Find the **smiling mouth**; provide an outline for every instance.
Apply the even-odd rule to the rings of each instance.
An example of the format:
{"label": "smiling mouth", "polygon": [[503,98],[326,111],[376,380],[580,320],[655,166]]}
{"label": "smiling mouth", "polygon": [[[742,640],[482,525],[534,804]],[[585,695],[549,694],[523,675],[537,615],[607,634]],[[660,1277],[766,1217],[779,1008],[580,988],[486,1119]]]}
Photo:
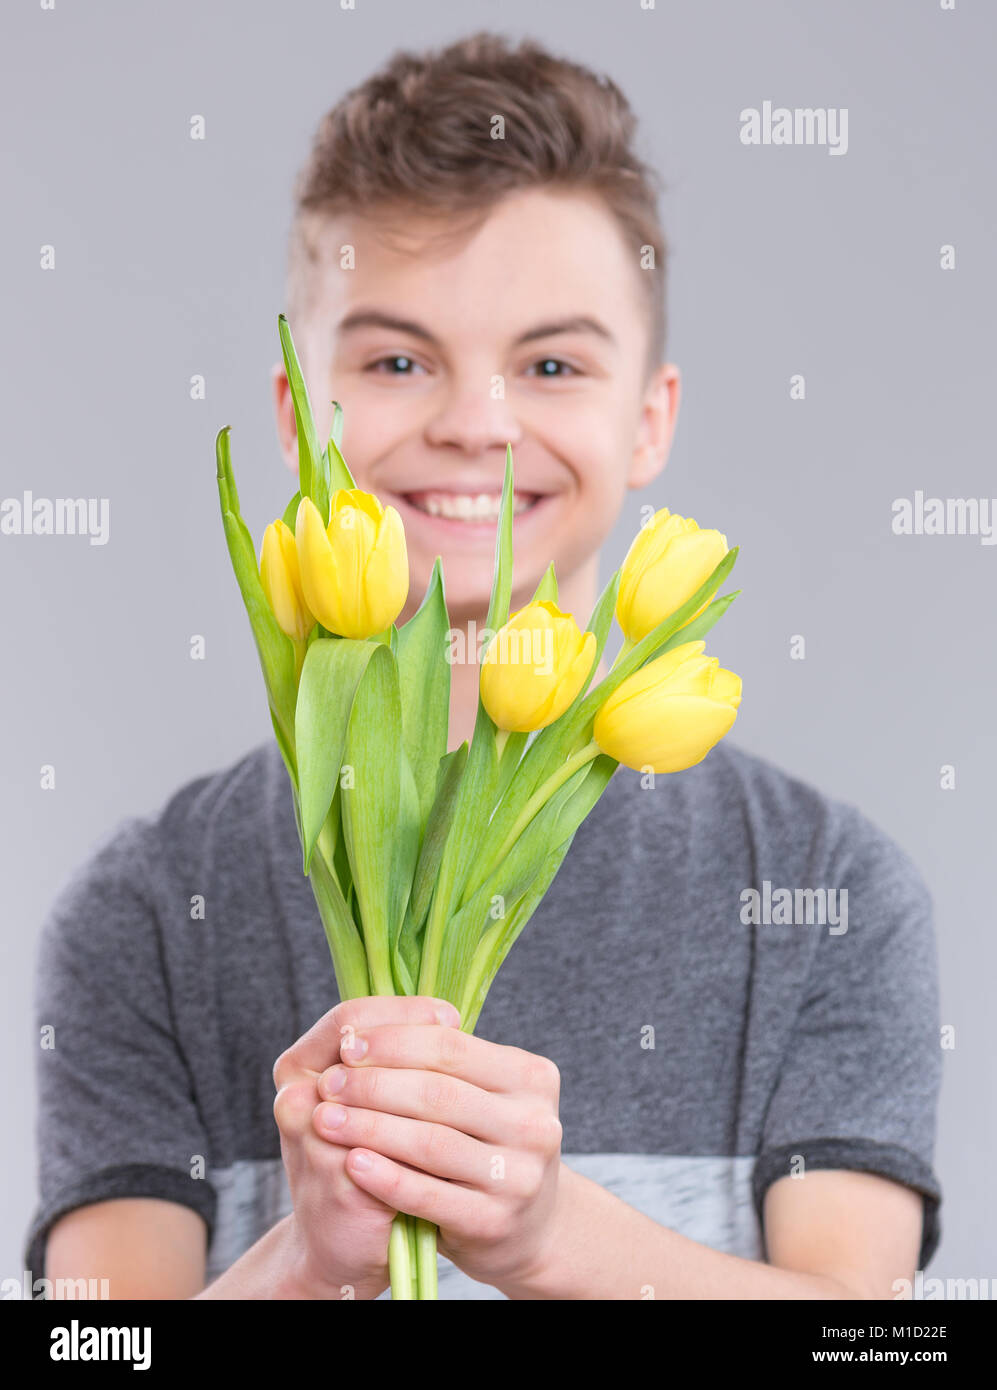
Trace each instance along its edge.
{"label": "smiling mouth", "polygon": [[[400,493],[409,505],[429,516],[478,524],[498,521],[502,492],[460,493],[442,490],[427,490]],[[542,495],[515,490],[513,498],[513,514],[518,515],[530,510],[541,500]]]}

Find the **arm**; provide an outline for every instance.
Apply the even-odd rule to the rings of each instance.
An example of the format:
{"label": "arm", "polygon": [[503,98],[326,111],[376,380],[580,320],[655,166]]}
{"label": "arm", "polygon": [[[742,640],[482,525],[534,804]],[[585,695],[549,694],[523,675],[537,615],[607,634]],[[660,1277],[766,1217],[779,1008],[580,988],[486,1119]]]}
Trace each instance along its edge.
{"label": "arm", "polygon": [[187,1299],[204,1286],[206,1231],[204,1220],[191,1208],[176,1203],[147,1198],[123,1198],[94,1203],[75,1209],[57,1220],[48,1235],[44,1276],[49,1280],[107,1279],[110,1299]]}
{"label": "arm", "polygon": [[47,1280],[107,1280],[111,1300],[168,1300],[207,1299],[250,1300],[307,1299],[322,1296],[301,1280],[299,1252],[295,1249],[291,1216],[279,1222],[205,1289],[206,1225],[196,1211],[181,1204],[153,1199],[125,1198],[90,1204],[67,1213],[52,1226],[47,1245],[45,1267]]}
{"label": "arm", "polygon": [[893,1280],[913,1277],[921,1236],[922,1198],[913,1190],[873,1174],[828,1170],[813,1172],[802,1179],[782,1178],[765,1195],[765,1223],[769,1264],[717,1251],[663,1227],[592,1182],[562,1165],[558,1185],[558,1213],[543,1258],[503,1290],[512,1298],[524,1299],[891,1299]]}
{"label": "arm", "polygon": [[764,1210],[769,1262],[752,1261],[714,1250],[660,1225],[561,1163],[557,1068],[548,1059],[452,1030],[389,1026],[364,1029],[362,1054],[343,1051],[341,1062],[318,1079],[318,1092],[330,1101],[315,1112],[316,1124],[345,1148],[352,1180],[388,1205],[439,1224],[441,1251],[474,1279],[493,1284],[512,1299],[626,1299],[630,1298],[763,1299],[889,1298],[895,1278],[913,1276],[921,1238],[922,1196],[909,1186],[869,1173],[816,1168],[801,1179],[785,1176],[768,1186]]}

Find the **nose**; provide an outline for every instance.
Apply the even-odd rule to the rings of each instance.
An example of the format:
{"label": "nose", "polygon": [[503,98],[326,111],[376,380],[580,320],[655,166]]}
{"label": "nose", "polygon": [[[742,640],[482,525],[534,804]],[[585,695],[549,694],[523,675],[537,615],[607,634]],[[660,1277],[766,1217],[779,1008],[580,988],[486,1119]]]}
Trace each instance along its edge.
{"label": "nose", "polygon": [[518,422],[506,399],[504,378],[481,373],[450,380],[434,401],[434,410],[425,427],[426,442],[434,448],[449,448],[467,455],[479,455],[493,449],[505,450],[507,444],[515,446],[520,442],[521,434]]}

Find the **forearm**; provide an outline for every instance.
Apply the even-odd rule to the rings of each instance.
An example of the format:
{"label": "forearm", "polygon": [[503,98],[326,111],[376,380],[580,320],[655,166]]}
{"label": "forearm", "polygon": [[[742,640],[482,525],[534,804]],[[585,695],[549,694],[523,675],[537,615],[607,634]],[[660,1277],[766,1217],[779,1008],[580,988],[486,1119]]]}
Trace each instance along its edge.
{"label": "forearm", "polygon": [[195,1296],[199,1299],[242,1300],[328,1300],[349,1298],[364,1299],[375,1298],[381,1289],[345,1283],[341,1285],[317,1280],[307,1274],[304,1251],[296,1237],[293,1213],[277,1223],[213,1282]]}
{"label": "forearm", "polygon": [[791,1271],[714,1250],[664,1227],[562,1164],[559,1179],[557,1212],[551,1237],[537,1266],[501,1288],[510,1299],[594,1300],[661,1299],[851,1299],[860,1295],[831,1277]]}

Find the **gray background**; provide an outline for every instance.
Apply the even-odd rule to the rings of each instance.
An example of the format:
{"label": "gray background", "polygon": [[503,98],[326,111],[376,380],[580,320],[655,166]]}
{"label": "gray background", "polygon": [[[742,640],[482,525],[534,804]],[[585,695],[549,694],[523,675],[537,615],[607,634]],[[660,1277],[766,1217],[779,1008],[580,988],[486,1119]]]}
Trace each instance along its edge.
{"label": "gray background", "polygon": [[[948,13],[934,0],[757,0],[555,2],[362,0],[349,12],[329,0],[186,0],[23,3],[3,7],[3,294],[2,496],[108,496],[111,543],[93,548],[81,537],[0,537],[5,666],[0,696],[4,745],[0,838],[4,851],[3,1009],[0,1023],[5,1129],[0,1207],[0,1276],[16,1273],[34,1185],[31,982],[35,936],[54,892],[95,841],[126,814],[154,810],[179,783],[227,764],[270,734],[255,657],[222,540],[214,482],[213,434],[229,422],[245,513],[257,538],[290,493],[269,404],[291,183],[322,111],[400,46],[422,47],[483,27],[534,36],[618,79],[641,117],[644,151],[665,173],[664,218],[671,245],[669,354],[684,370],[685,393],[673,456],[661,480],[631,501],[605,554],[606,573],[620,561],[645,499],[719,526],[743,547],[736,577],[745,592],[710,646],[746,685],[734,741],[862,808],[914,855],[936,899],[945,1022],[956,1026],[956,1050],[947,1053],[937,1164],[945,1191],[943,1242],[930,1276],[995,1277],[993,1011],[994,581],[997,549],[972,536],[895,537],[891,502],[914,494],[979,498],[997,493],[989,412],[994,364],[993,6],[962,0]],[[849,151],[841,158],[819,148],[745,148],[739,141],[739,111],[763,103],[849,108]],[[806,374],[806,402],[790,400],[789,377]],[[189,400],[191,374],[206,375],[207,400]],[[41,764],[56,765],[56,790],[39,790]],[[206,116],[207,140],[188,139],[192,114]],[[206,636],[207,660],[188,659],[193,633]],[[941,244],[956,245],[956,270],[939,269]],[[791,635],[806,636],[806,661],[789,660]],[[43,243],[56,245],[56,270],[38,269]],[[956,765],[956,789],[939,789],[941,764]]]}

